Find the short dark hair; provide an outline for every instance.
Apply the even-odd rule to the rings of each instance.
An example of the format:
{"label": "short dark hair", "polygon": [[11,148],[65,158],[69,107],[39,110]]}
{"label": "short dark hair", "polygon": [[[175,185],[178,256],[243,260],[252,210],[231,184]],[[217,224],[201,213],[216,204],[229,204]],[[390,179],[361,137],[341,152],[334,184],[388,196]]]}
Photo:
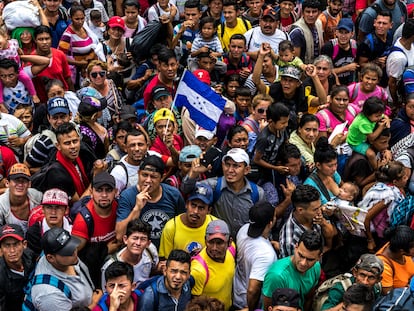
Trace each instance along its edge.
{"label": "short dark hair", "polygon": [[18,72],[19,66],[16,62],[16,61],[9,59],[5,58],[7,59],[1,59],[0,62],[0,68],[2,69],[6,69],[13,68],[16,73]]}
{"label": "short dark hair", "polygon": [[36,39],[38,35],[45,33],[48,33],[52,38],[52,33],[50,27],[42,25],[37,27],[34,30],[34,39]]}
{"label": "short dark hair", "polygon": [[367,286],[363,284],[358,283],[354,283],[346,290],[343,296],[343,302],[345,307],[354,304],[359,305],[363,305],[363,311],[370,311],[375,299],[373,290]]}
{"label": "short dark hair", "polygon": [[283,52],[285,51],[289,51],[294,52],[294,46],[292,42],[288,40],[282,40],[279,44],[279,48],[278,46],[279,51]]}
{"label": "short dark hair", "polygon": [[294,191],[293,191],[291,200],[294,207],[298,205],[302,206],[306,208],[310,205],[309,204],[320,199],[320,194],[318,190],[314,187],[310,185],[298,185]]}
{"label": "short dark hair", "polygon": [[128,237],[132,234],[136,232],[138,232],[143,233],[147,235],[148,239],[150,239],[151,235],[152,228],[151,225],[138,219],[134,219],[129,222],[128,222],[126,230],[126,236]]}
{"label": "short dark hair", "polygon": [[239,7],[236,1],[232,0],[225,0],[223,3],[223,8],[226,7],[230,6],[234,6],[234,8],[236,11],[239,10]]}
{"label": "short dark hair", "polygon": [[197,8],[200,12],[201,10],[200,1],[198,0],[187,0],[184,4],[184,8]]}
{"label": "short dark hair", "polygon": [[279,121],[282,117],[289,117],[290,113],[290,111],[288,107],[284,104],[280,102],[279,102],[269,105],[269,106],[266,113],[267,120],[273,120],[271,121],[275,122]]}
{"label": "short dark hair", "polygon": [[[139,136],[143,135],[147,144],[148,144],[147,135],[141,131],[138,130],[134,128],[132,128],[132,129],[128,131],[125,137],[125,141],[124,142],[126,145],[128,137],[131,136]],[[126,122],[130,123],[127,121],[126,121]]]}
{"label": "short dark hair", "polygon": [[315,8],[320,9],[321,5],[321,3],[317,0],[305,0],[302,4],[302,12],[307,8]]}
{"label": "short dark hair", "polygon": [[251,92],[249,88],[244,86],[241,86],[237,88],[235,94],[236,98],[238,96],[246,96],[250,97],[251,100]]}
{"label": "short dark hair", "polygon": [[391,22],[392,22],[392,13],[389,11],[382,10],[377,14],[377,18],[379,16],[389,17]]}
{"label": "short dark hair", "polygon": [[127,133],[132,131],[132,126],[128,121],[124,120],[121,121],[113,126],[113,136],[116,137],[117,133],[122,130],[126,131]]}
{"label": "short dark hair", "polygon": [[319,128],[320,123],[319,119],[313,114],[304,114],[301,118],[298,125],[299,128],[303,128],[307,123],[312,122],[317,122]]}
{"label": "short dark hair", "polygon": [[301,155],[300,151],[297,146],[290,143],[284,143],[280,146],[276,159],[276,163],[279,163],[283,165],[287,163],[288,163],[289,159],[292,158],[297,159],[301,159]]}
{"label": "short dark hair", "polygon": [[191,258],[190,254],[183,250],[175,249],[176,250],[172,250],[168,257],[166,262],[166,266],[168,267],[171,261],[176,261],[184,264],[187,263],[188,263],[190,267],[191,263]]}
{"label": "short dark hair", "polygon": [[314,162],[317,163],[327,163],[337,159],[338,155],[335,149],[332,145],[329,144],[327,137],[320,137],[317,142],[316,144],[314,156]]}
{"label": "short dark hair", "polygon": [[401,249],[408,253],[410,248],[414,247],[414,230],[405,225],[401,225],[393,228],[387,228],[384,233],[385,238],[390,241],[389,247],[392,252],[396,253]]}
{"label": "short dark hair", "polygon": [[243,126],[239,125],[233,125],[229,130],[227,134],[227,138],[228,142],[231,142],[232,139],[236,134],[244,132],[245,133],[248,135],[248,133],[246,129]]}
{"label": "short dark hair", "polygon": [[233,40],[243,40],[245,46],[246,44],[246,37],[242,34],[233,34],[230,38],[229,42],[231,42]]}
{"label": "short dark hair", "polygon": [[59,142],[59,140],[60,136],[68,134],[74,131],[76,131],[76,132],[80,138],[80,134],[75,124],[71,122],[67,122],[60,125],[59,125],[55,131],[56,137]]}
{"label": "short dark hair", "polygon": [[165,49],[160,49],[160,51],[158,53],[158,61],[164,63],[168,63],[170,59],[174,58],[176,61],[176,56],[174,51],[168,48],[163,48]]}
{"label": "short dark hair", "polygon": [[363,106],[362,113],[367,117],[374,114],[379,113],[384,113],[385,111],[385,106],[383,102],[379,97],[375,96],[368,98],[365,102]]}
{"label": "short dark hair", "polygon": [[125,262],[119,261],[114,261],[113,263],[108,266],[104,273],[105,281],[108,282],[108,280],[122,276],[126,276],[128,280],[132,282],[133,284],[134,276],[134,272],[133,267],[129,264]]}
{"label": "short dark hair", "polygon": [[403,26],[402,32],[402,36],[404,39],[408,39],[412,36],[414,35],[414,19],[407,19],[404,25]]}
{"label": "short dark hair", "polygon": [[136,7],[139,11],[141,7],[139,1],[135,0],[124,0],[122,4],[123,11],[124,10],[127,8],[125,7],[132,6]]}
{"label": "short dark hair", "polygon": [[304,245],[309,251],[314,251],[318,250],[323,253],[323,249],[324,245],[322,236],[319,232],[312,230],[306,230],[301,236],[298,242],[298,246],[302,241]]}
{"label": "short dark hair", "polygon": [[215,24],[215,19],[213,17],[209,16],[206,16],[202,18],[201,19],[199,23],[199,29],[201,30],[205,24],[212,23],[215,29],[216,28],[217,28]]}

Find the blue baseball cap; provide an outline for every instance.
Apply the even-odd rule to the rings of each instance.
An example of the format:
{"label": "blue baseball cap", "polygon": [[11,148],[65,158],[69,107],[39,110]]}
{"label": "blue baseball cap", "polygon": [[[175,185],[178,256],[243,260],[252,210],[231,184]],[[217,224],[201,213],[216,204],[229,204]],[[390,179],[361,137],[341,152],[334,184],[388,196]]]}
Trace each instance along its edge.
{"label": "blue baseball cap", "polygon": [[69,105],[66,99],[62,97],[55,97],[48,100],[47,105],[48,114],[52,116],[57,114],[59,113],[70,114]]}
{"label": "blue baseball cap", "polygon": [[205,203],[206,204],[211,205],[213,201],[213,192],[211,186],[208,184],[200,182],[196,183],[196,184],[194,189],[188,198],[188,201],[198,199]]}
{"label": "blue baseball cap", "polygon": [[337,30],[344,29],[350,32],[352,32],[354,27],[353,22],[351,18],[342,18],[339,22],[336,28]]}
{"label": "blue baseball cap", "polygon": [[180,152],[179,159],[180,162],[184,162],[189,163],[193,161],[195,159],[199,157],[202,152],[202,151],[199,146],[195,145],[187,145],[189,146],[185,146]]}

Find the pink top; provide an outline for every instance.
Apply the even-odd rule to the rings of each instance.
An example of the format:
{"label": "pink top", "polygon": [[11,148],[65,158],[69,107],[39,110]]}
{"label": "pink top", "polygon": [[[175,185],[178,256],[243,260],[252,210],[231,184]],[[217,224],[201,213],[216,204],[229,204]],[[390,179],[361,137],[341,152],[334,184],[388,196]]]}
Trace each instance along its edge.
{"label": "pink top", "polygon": [[355,109],[356,113],[360,113],[362,110],[363,105],[368,98],[373,97],[375,96],[379,98],[385,103],[388,101],[388,95],[384,88],[377,86],[373,92],[367,93],[362,92],[361,88],[360,83],[354,83],[348,86],[348,88],[350,96],[350,102],[351,106]]}
{"label": "pink top", "polygon": [[8,40],[8,48],[3,50],[0,50],[0,60],[3,59],[7,59],[14,60],[19,66],[20,67],[21,66],[20,62],[20,58],[18,53],[19,45],[17,40],[15,39],[12,39]]}
{"label": "pink top", "polygon": [[322,132],[333,131],[333,130],[337,125],[341,124],[345,121],[348,121],[348,126],[352,123],[356,115],[352,108],[348,107],[346,111],[346,116],[344,121],[342,121],[335,117],[333,113],[328,109],[324,109],[320,111],[316,114],[320,122],[319,131]]}

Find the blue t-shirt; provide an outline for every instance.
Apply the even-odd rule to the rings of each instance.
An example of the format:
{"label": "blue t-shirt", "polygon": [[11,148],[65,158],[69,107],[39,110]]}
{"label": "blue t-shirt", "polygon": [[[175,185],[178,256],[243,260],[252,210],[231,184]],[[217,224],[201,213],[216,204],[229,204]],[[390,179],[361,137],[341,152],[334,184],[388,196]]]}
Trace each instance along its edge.
{"label": "blue t-shirt", "polygon": [[[304,183],[306,185],[310,185],[314,187],[320,192],[320,196],[321,204],[322,205],[326,204],[328,201],[327,197],[326,199],[323,193],[318,186],[311,178],[307,178]],[[341,181],[341,177],[338,172],[335,172],[333,176],[334,181],[339,185]],[[333,196],[334,198],[334,194],[330,191],[328,189],[329,195],[332,197],[328,199],[330,200]]]}

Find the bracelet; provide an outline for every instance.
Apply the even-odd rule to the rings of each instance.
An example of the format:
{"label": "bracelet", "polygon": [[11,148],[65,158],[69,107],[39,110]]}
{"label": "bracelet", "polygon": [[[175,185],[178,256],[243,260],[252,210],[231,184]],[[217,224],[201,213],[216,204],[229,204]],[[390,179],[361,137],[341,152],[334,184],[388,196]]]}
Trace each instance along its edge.
{"label": "bracelet", "polygon": [[373,239],[367,239],[367,242],[373,242],[375,240]]}

